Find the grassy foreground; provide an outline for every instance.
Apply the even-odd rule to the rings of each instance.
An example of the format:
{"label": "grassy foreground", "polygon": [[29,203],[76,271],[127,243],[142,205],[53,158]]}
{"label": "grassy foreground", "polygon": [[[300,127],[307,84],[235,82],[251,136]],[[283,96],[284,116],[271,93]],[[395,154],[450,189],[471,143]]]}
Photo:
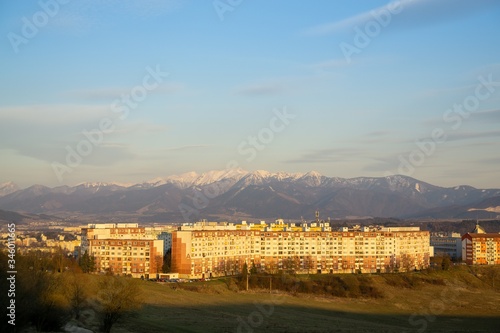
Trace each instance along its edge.
{"label": "grassy foreground", "polygon": [[441,279],[444,284],[418,283],[412,286],[398,277],[382,275],[369,276],[374,286],[383,293],[383,298],[348,298],[309,294],[277,292],[270,294],[268,290],[237,291],[224,280],[186,284],[187,290],[172,284],[143,281],[140,285],[145,303],[140,311],[123,319],[113,327],[113,332],[325,332],[500,332],[500,279],[496,276],[489,280],[481,269],[472,272],[468,267],[455,267],[449,271],[436,271],[425,273],[412,273],[414,277],[430,280]]}

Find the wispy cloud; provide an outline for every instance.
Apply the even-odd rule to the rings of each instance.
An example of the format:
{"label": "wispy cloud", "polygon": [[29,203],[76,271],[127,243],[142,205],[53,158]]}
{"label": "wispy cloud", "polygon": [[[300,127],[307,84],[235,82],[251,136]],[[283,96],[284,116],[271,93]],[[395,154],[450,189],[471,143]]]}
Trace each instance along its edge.
{"label": "wispy cloud", "polygon": [[55,125],[72,124],[84,122],[98,119],[104,115],[109,110],[109,105],[91,105],[69,104],[49,104],[45,105],[30,105],[8,106],[0,107],[0,124],[5,126],[9,122],[12,126],[12,122],[30,124],[39,126],[45,124]]}
{"label": "wispy cloud", "polygon": [[454,133],[450,134],[447,138],[447,141],[472,140],[470,139],[487,138],[500,137],[500,130],[496,130],[494,131],[472,132],[468,132]]}
{"label": "wispy cloud", "polygon": [[[467,122],[478,122],[491,124],[492,123],[500,122],[500,109],[496,109],[494,110],[478,111],[470,113],[470,115],[467,119]],[[423,121],[422,124],[428,126],[441,126],[445,123],[442,117],[441,118],[435,117],[437,118],[428,119]]]}
{"label": "wispy cloud", "polygon": [[[110,103],[116,99],[124,95],[130,94],[131,87],[103,87],[99,88],[85,89],[74,90],[68,91],[63,93],[63,95],[71,98],[76,98],[81,100],[98,101],[106,101]],[[184,89],[184,85],[180,83],[171,82],[169,83],[165,83],[154,89],[148,91],[148,94],[154,94],[158,95],[169,94],[173,94],[178,92]]]}
{"label": "wispy cloud", "polygon": [[400,143],[405,142],[405,139],[404,139],[394,131],[382,130],[378,131],[374,131],[367,134],[358,139],[357,142],[364,144],[385,143]]}
{"label": "wispy cloud", "polygon": [[204,145],[200,144],[198,145],[187,145],[176,147],[165,148],[164,151],[181,151],[195,149],[206,148],[211,146],[209,145]]}
{"label": "wispy cloud", "polygon": [[299,157],[295,159],[286,160],[285,163],[322,163],[339,162],[344,161],[348,158],[365,154],[368,152],[362,149],[354,148],[329,148],[325,149],[310,150],[304,153]]}
{"label": "wispy cloud", "polygon": [[493,157],[489,158],[486,158],[479,160],[480,163],[485,164],[497,166],[500,165],[500,157]]}
{"label": "wispy cloud", "polygon": [[500,122],[500,109],[496,110],[492,110],[476,112],[472,114],[471,115],[472,119],[477,119],[480,121],[488,123],[496,122]]}
{"label": "wispy cloud", "polygon": [[401,0],[391,2],[383,6],[337,21],[319,25],[306,29],[303,34],[310,35],[321,35],[332,34],[348,30],[354,27],[363,25],[370,21],[375,20],[372,12],[379,12],[397,4],[401,10],[399,14],[393,15],[392,20],[397,22],[397,28],[407,27],[407,28],[436,23],[443,21],[453,20],[473,15],[476,11],[487,9],[492,6],[496,6],[500,5],[499,1],[489,0],[478,0],[474,1],[464,0],[442,0],[438,1],[430,0]]}
{"label": "wispy cloud", "polygon": [[[106,117],[112,118],[107,105],[68,105],[31,105],[4,107],[0,107],[0,149],[13,151],[20,155],[48,162],[59,161],[64,161],[68,152],[67,147],[74,149],[83,141],[88,140],[84,132],[89,132],[99,128],[100,120]],[[156,132],[165,132],[168,128],[163,125],[153,123],[143,120],[123,122],[116,122],[113,132],[104,134],[101,143],[93,146],[91,154],[85,158],[82,164],[93,165],[107,165],[128,159],[133,159],[136,155],[132,150],[130,145],[124,142],[131,141],[131,134],[135,135],[139,138],[143,138],[145,134]]]}
{"label": "wispy cloud", "polygon": [[316,63],[309,65],[308,67],[314,70],[325,71],[349,66],[353,64],[353,62],[349,63],[346,62],[344,58],[337,58],[335,59],[331,59]]}
{"label": "wispy cloud", "polygon": [[211,145],[197,144],[199,145],[189,145],[169,147],[156,149],[148,149],[140,151],[140,158],[143,160],[162,160],[169,159],[173,157],[175,153],[182,153],[186,152],[206,149],[211,147]]}

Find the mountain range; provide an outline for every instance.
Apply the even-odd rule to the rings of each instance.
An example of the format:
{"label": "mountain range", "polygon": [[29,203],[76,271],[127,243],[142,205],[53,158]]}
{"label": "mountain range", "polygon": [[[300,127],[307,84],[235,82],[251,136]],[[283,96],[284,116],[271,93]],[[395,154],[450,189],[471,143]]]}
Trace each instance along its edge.
{"label": "mountain range", "polygon": [[324,176],[314,171],[302,174],[295,173],[259,171],[249,172],[241,169],[219,170],[200,173],[192,172],[160,178],[137,184],[99,183],[84,183],[73,186],[48,187],[37,184],[22,190],[12,182],[0,184],[0,209],[24,213],[47,214],[60,217],[89,215],[108,218],[112,216],[145,221],[176,222],[197,220],[201,218],[231,220],[269,218],[301,219],[312,220],[317,209],[320,213],[320,218],[379,217],[418,218],[497,218],[500,214],[500,189],[477,189],[470,186],[440,187],[406,176],[342,178]]}

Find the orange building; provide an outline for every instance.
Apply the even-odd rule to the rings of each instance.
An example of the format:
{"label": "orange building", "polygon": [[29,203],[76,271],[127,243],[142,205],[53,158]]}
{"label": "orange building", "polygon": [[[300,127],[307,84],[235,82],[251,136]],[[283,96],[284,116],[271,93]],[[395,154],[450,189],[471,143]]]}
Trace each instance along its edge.
{"label": "orange building", "polygon": [[429,266],[430,249],[429,244],[429,232],[412,227],[386,228],[377,227],[350,229],[344,228],[340,231],[332,231],[328,223],[315,224],[298,226],[285,224],[280,220],[269,226],[265,224],[250,225],[216,224],[198,223],[194,225],[183,227],[172,233],[172,270],[179,273],[182,278],[203,278],[239,274],[244,264],[250,269],[253,265],[259,271],[274,273],[281,271],[293,271],[299,273],[368,273],[402,271],[425,268]]}
{"label": "orange building", "polygon": [[490,233],[486,233],[478,224],[473,233],[467,233],[462,236],[462,259],[469,265],[500,265],[500,234]]}

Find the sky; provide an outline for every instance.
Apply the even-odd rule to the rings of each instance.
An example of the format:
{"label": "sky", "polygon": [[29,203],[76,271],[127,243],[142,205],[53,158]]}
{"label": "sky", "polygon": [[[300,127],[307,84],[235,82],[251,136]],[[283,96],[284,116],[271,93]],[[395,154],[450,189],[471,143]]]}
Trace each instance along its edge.
{"label": "sky", "polygon": [[36,1],[2,1],[0,7],[0,183],[12,181],[24,188],[37,183],[48,186],[73,185],[83,182],[115,182],[129,184],[180,173],[232,169],[302,172],[315,171],[330,177],[382,177],[398,173],[444,187],[466,184],[480,188],[500,188],[500,2],[492,0],[439,0],[363,1],[217,0],[213,1],[161,0],[44,0]]}

